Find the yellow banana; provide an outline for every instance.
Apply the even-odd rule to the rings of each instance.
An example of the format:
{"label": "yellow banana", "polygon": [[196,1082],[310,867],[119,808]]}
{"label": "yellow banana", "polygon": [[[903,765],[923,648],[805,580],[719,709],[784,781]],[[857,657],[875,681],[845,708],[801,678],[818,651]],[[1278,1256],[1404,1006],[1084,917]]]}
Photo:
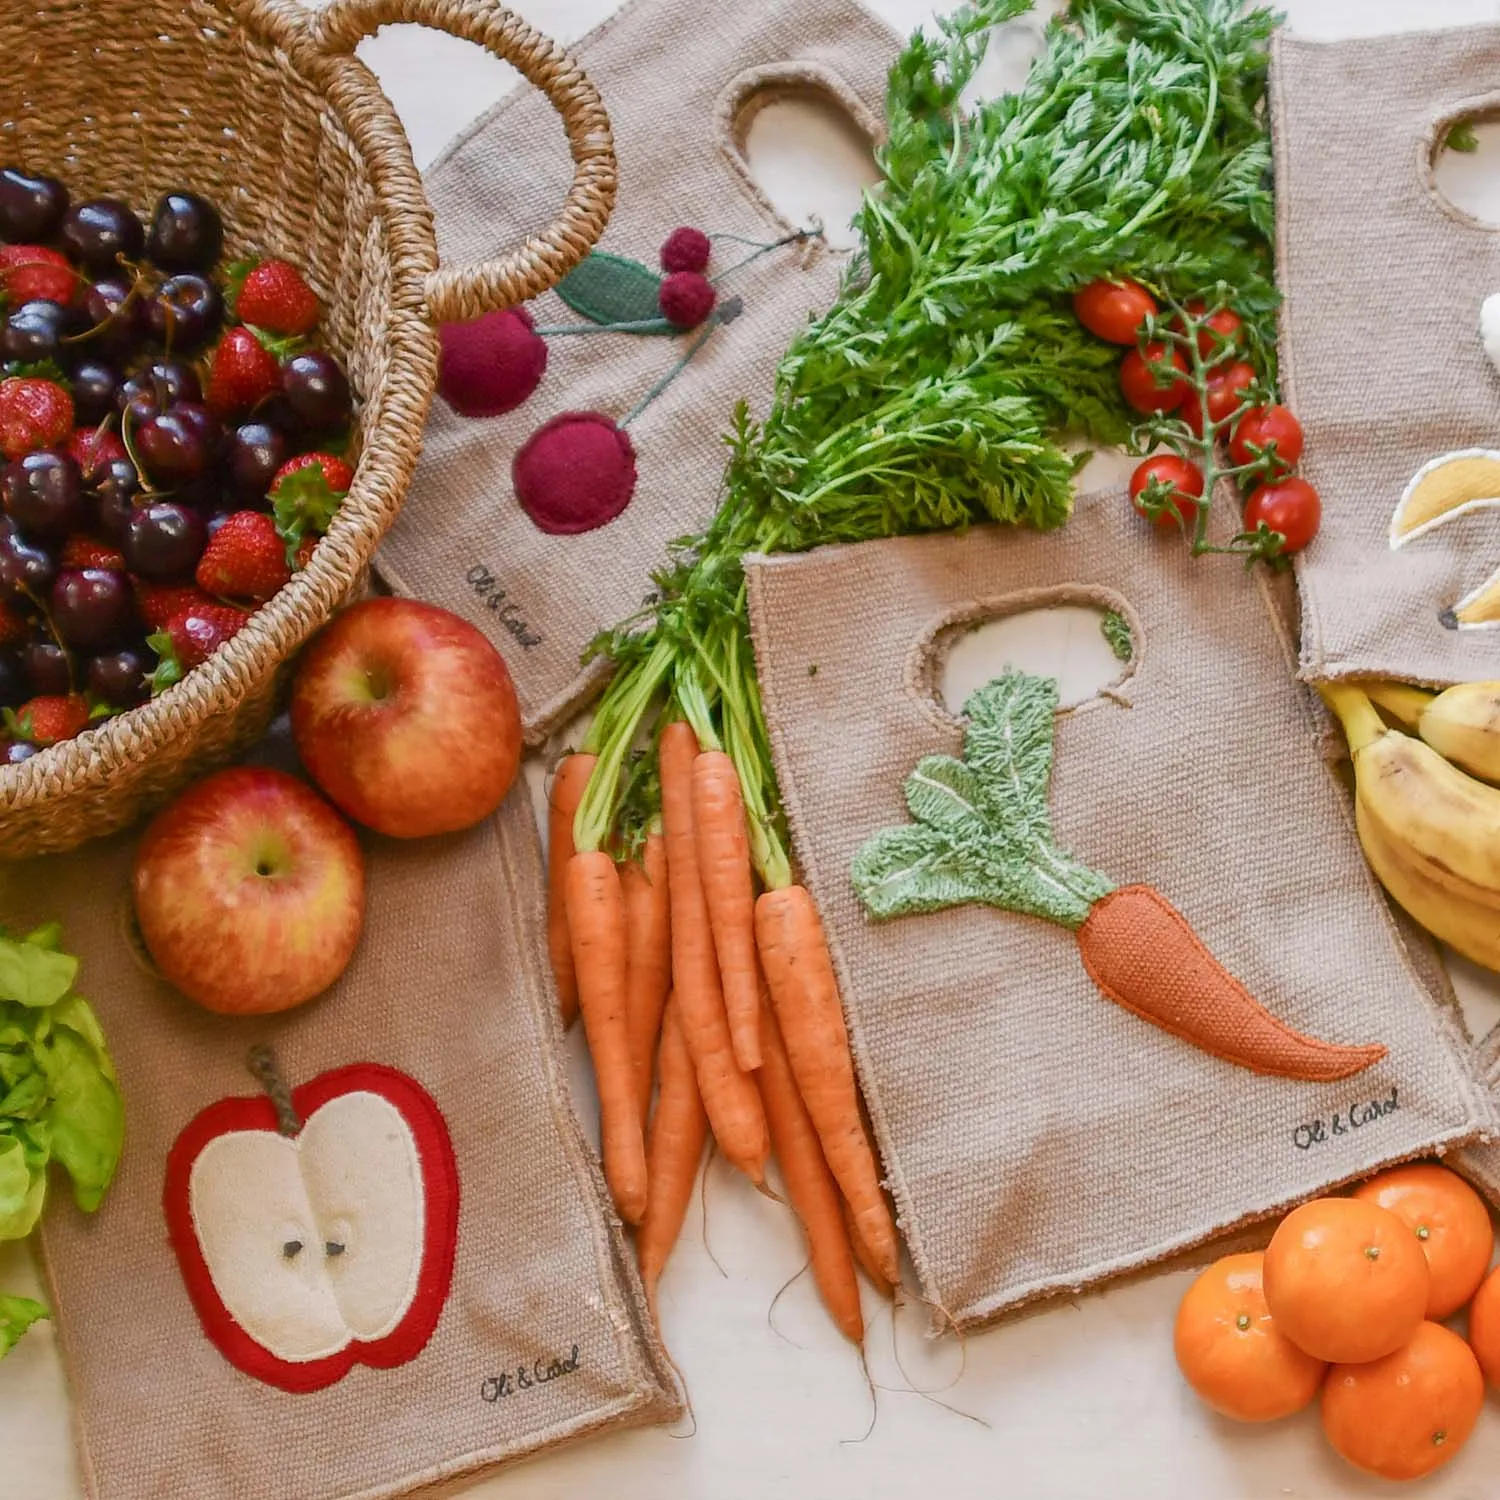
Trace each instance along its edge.
{"label": "yellow banana", "polygon": [[1353,758],[1356,780],[1356,801],[1366,820],[1391,844],[1403,851],[1415,875],[1426,885],[1461,899],[1482,903],[1492,898],[1500,899],[1500,790],[1468,777],[1422,741],[1385,726],[1365,692],[1350,684],[1334,683],[1320,687],[1324,697],[1343,724]]}
{"label": "yellow banana", "polygon": [[1500,893],[1487,905],[1432,886],[1409,860],[1404,849],[1391,843],[1368,815],[1364,802],[1356,801],[1356,825],[1369,865],[1393,899],[1421,926],[1461,954],[1486,968],[1500,971]]}
{"label": "yellow banana", "polygon": [[1500,783],[1500,681],[1460,683],[1434,695],[1401,684],[1383,683],[1370,685],[1369,696],[1405,727],[1412,730],[1443,757],[1470,774],[1488,782]]}

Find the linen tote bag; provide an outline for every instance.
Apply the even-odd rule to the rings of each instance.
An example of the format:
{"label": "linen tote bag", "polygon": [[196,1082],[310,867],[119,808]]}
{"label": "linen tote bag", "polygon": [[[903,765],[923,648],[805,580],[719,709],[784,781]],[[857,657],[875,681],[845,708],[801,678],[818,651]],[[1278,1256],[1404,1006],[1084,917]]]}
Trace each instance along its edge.
{"label": "linen tote bag", "polygon": [[[1416,972],[1356,841],[1348,797],[1321,756],[1306,692],[1289,677],[1290,648],[1261,581],[1160,544],[1115,492],[1081,499],[1074,520],[1055,533],[992,529],[747,560],[753,636],[777,771],[800,867],[826,923],[864,1092],[920,1288],[941,1323],[967,1329],[1019,1305],[1151,1264],[1386,1163],[1472,1140],[1495,1123],[1455,1013],[1438,1006]],[[1064,864],[1103,873],[1159,913],[1169,902],[1250,998],[1172,1034],[1167,1011],[1199,1004],[1192,967],[1137,950],[1134,971],[1085,969],[1083,937],[1035,916],[936,899],[936,910],[876,922],[855,895],[850,868],[873,834],[911,824],[920,798],[904,785],[920,762],[933,792],[952,768],[923,758],[974,753],[963,723],[939,701],[936,681],[946,644],[981,620],[1080,602],[1106,611],[1128,660],[1110,689],[1051,720],[1050,834]],[[1380,1045],[1333,1082],[1252,1072],[1256,1044],[1232,1034],[1239,1020],[1281,1039],[1287,1026],[1322,1046]],[[1156,1025],[1132,1001],[1153,993]],[[1084,926],[1111,909],[1101,898]]]}
{"label": "linen tote bag", "polygon": [[[737,298],[738,316],[712,329],[679,375],[628,424],[636,476],[633,497],[613,520],[575,535],[542,530],[517,501],[511,469],[517,452],[543,424],[567,412],[594,412],[619,422],[666,377],[701,331],[667,337],[598,331],[548,338],[546,372],[530,399],[504,415],[476,420],[458,415],[440,396],[433,404],[423,453],[408,499],[379,556],[379,568],[393,588],[446,606],[488,633],[512,666],[528,738],[535,743],[584,700],[605,669],[579,663],[586,644],[639,609],[672,540],[699,530],[714,512],[726,454],[723,440],[740,399],[764,411],[778,360],[807,320],[832,301],[849,259],[814,237],[758,256],[743,241],[771,244],[801,227],[784,221],[752,179],[745,155],[745,135],[756,112],[781,96],[810,94],[832,103],[872,145],[881,138],[886,73],[899,48],[896,36],[851,0],[634,0],[582,41],[575,53],[608,104],[619,159],[620,195],[594,264],[621,256],[655,272],[664,239],[680,224],[717,235],[707,273],[716,278],[720,310]],[[545,224],[572,169],[548,108],[523,92],[506,100],[451,145],[425,178],[443,257],[461,260]],[[589,325],[554,291],[527,305],[539,328]],[[655,313],[655,293],[648,288],[642,317]]]}
{"label": "linen tote bag", "polygon": [[1309,679],[1378,675],[1437,685],[1500,676],[1500,375],[1480,336],[1483,305],[1500,287],[1500,226],[1483,223],[1444,199],[1432,169],[1453,125],[1500,108],[1500,28],[1488,26],[1331,43],[1309,42],[1280,31],[1273,42],[1270,82],[1276,184],[1278,281],[1284,295],[1279,342],[1281,384],[1307,435],[1301,471],[1320,491],[1324,512],[1319,535],[1296,560],[1302,607],[1301,672]]}
{"label": "linen tote bag", "polygon": [[[231,1018],[207,1014],[151,975],[129,934],[130,838],[0,871],[0,909],[15,928],[58,919],[110,1042],[126,1110],[126,1144],[118,1177],[97,1213],[86,1217],[58,1199],[44,1219],[42,1248],[75,1415],[85,1489],[91,1499],[338,1500],[401,1494],[611,1427],[669,1420],[677,1410],[668,1367],[647,1315],[632,1263],[568,1098],[551,979],[542,947],[542,860],[525,790],[518,790],[494,819],[458,836],[410,843],[366,838],[368,899],[364,937],[349,970],[323,998],[277,1017]],[[291,1123],[245,1064],[250,1047],[268,1044],[290,1097]],[[297,1206],[300,1180],[317,1222]],[[340,1318],[319,1293],[331,1285]]]}

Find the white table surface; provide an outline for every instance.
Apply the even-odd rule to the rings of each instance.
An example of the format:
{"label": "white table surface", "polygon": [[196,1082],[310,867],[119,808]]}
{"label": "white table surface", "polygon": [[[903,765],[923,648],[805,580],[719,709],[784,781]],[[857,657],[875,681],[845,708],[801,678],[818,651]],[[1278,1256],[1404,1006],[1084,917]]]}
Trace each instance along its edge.
{"label": "white table surface", "polygon": [[[1214,1500],[1389,1495],[1391,1487],[1353,1473],[1323,1443],[1313,1411],[1264,1429],[1245,1429],[1207,1413],[1178,1377],[1171,1354],[1171,1321],[1188,1273],[1149,1277],[957,1342],[927,1342],[919,1308],[892,1313],[867,1293],[868,1363],[878,1394],[876,1419],[856,1355],[833,1329],[804,1274],[767,1314],[779,1288],[803,1263],[792,1219],[720,1164],[709,1170],[709,1258],[697,1200],[660,1292],[665,1336],[685,1375],[696,1414],[696,1433],[648,1431],[612,1435],[521,1464],[464,1492],[475,1499],[552,1500],[605,1493],[615,1500],[894,1500],[923,1492],[957,1500],[1004,1495]],[[78,1500],[83,1494],[73,1453],[66,1388],[50,1325],[42,1324],[0,1366],[0,1500]],[[512,85],[514,75],[467,44],[399,27],[364,48],[405,121],[419,165],[429,162],[450,136]],[[848,217],[859,164],[845,141],[796,108],[760,116],[749,147],[764,185],[796,219],[816,210],[832,225]],[[970,639],[950,663],[954,699],[1007,659],[1062,674],[1065,695],[1084,696],[1113,673],[1094,620],[1074,618],[1017,622]],[[1291,25],[1302,34],[1330,38],[1500,19],[1500,0],[1284,0]],[[1425,1500],[1479,1500],[1500,1493],[1500,1402],[1493,1398],[1469,1447],[1439,1475],[1406,1491]],[[517,8],[559,40],[574,40],[616,8],[613,0],[519,0]],[[1450,191],[1500,211],[1500,129],[1476,158],[1455,158]],[[1500,982],[1466,967],[1455,975],[1476,1035],[1500,1017]],[[992,89],[1018,77],[1035,34],[1022,25],[993,49],[984,79]],[[0,1286],[23,1293],[36,1288],[24,1246],[0,1246]],[[873,8],[905,34],[930,15],[929,0],[873,0]],[[571,1068],[580,1098],[592,1103],[577,1038]],[[1095,460],[1123,471],[1117,457]]]}

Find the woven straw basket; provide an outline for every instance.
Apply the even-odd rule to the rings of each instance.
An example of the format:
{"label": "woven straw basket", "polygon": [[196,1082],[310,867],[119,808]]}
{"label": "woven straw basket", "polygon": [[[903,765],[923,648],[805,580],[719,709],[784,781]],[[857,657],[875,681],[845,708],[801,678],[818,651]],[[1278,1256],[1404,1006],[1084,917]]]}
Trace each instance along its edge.
{"label": "woven straw basket", "polygon": [[[615,162],[608,122],[594,89],[567,55],[491,0],[334,0],[319,14],[289,0],[3,0],[0,17],[0,159],[63,177],[77,198],[103,193],[126,198],[143,214],[168,187],[186,186],[215,200],[224,215],[228,253],[275,252],[299,262],[326,305],[322,336],[345,364],[359,401],[359,461],[354,486],[314,558],[224,649],[154,701],[0,773],[0,859],[58,851],[126,826],[206,768],[230,758],[264,733],[276,706],[279,666],[363,584],[373,551],[402,502],[418,453],[436,376],[436,325],[520,302],[554,285],[597,241],[614,202]],[[440,28],[488,48],[544,91],[562,117],[576,168],[572,187],[553,227],[503,258],[467,268],[438,267],[431,215],[398,117],[353,48],[383,25],[402,21]]]}

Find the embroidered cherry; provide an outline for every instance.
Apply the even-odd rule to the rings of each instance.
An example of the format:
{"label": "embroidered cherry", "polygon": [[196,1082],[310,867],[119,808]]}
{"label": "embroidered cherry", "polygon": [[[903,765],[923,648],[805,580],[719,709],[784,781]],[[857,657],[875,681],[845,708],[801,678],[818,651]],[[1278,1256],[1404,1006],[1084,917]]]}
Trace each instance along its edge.
{"label": "embroidered cherry", "polygon": [[167,1227],[188,1292],[206,1335],[236,1369],[294,1394],[321,1390],[341,1380],[357,1364],[386,1370],[416,1358],[432,1336],[449,1293],[456,1247],[459,1188],[452,1142],[438,1105],[413,1078],[383,1065],[365,1063],[333,1069],[290,1091],[280,1077],[268,1048],[255,1048],[249,1063],[267,1091],[262,1095],[221,1099],[200,1112],[182,1131],[168,1155],[163,1201]]}
{"label": "embroidered cherry", "polygon": [[596,529],[618,516],[631,501],[637,476],[634,447],[626,430],[609,416],[592,410],[560,413],[537,430],[515,455],[512,468],[513,486],[519,503],[539,529],[550,534],[573,535]]}
{"label": "embroidered cherry", "polygon": [[692,227],[682,226],[673,230],[664,243],[660,252],[660,264],[665,272],[704,272],[709,264],[712,248],[709,238],[703,231]]}
{"label": "embroidered cherry", "polygon": [[673,271],[663,279],[658,297],[662,315],[677,328],[686,329],[698,327],[709,317],[717,301],[717,293],[712,283],[698,271]]}
{"label": "embroidered cherry", "polygon": [[438,391],[457,414],[472,418],[492,417],[511,411],[526,401],[539,385],[549,360],[547,344],[535,331],[532,316],[525,308],[517,307],[486,314],[470,322],[444,324],[439,331],[440,357]]}

